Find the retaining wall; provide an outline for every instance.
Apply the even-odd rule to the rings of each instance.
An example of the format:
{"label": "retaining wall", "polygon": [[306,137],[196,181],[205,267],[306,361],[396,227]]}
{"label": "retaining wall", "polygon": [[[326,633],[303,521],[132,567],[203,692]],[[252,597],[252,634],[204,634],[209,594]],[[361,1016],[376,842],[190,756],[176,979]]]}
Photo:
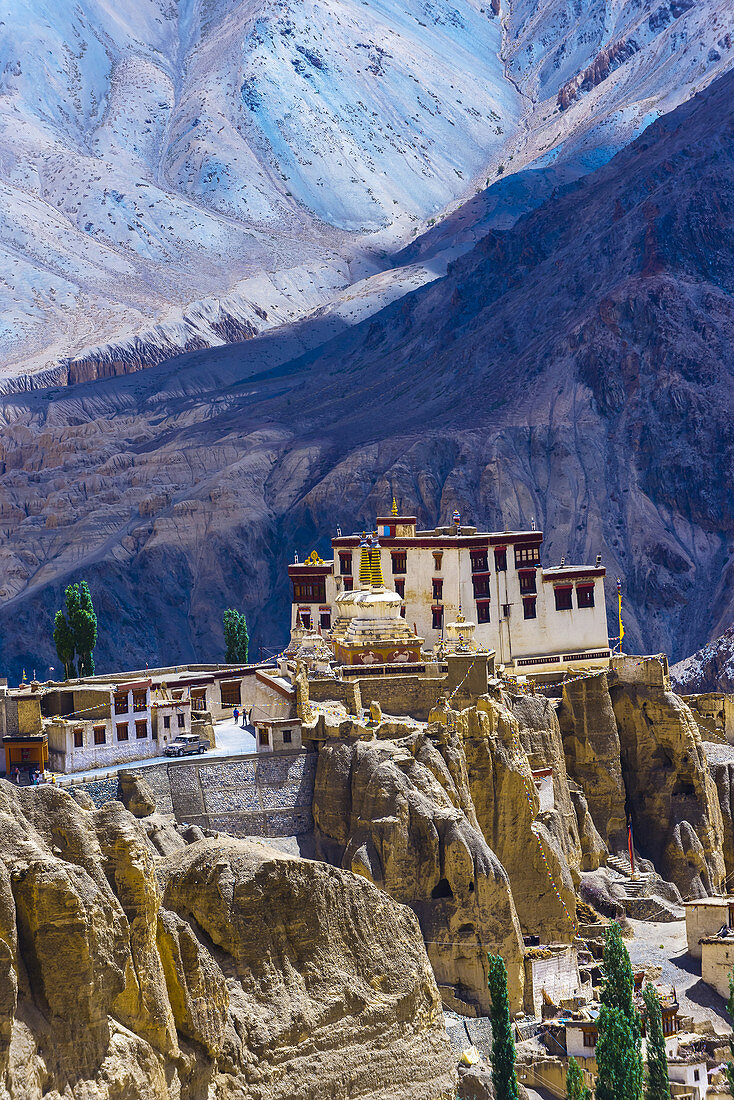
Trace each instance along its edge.
{"label": "retaining wall", "polygon": [[[175,815],[176,821],[240,836],[284,837],[303,834],[313,828],[312,806],[317,754],[298,752],[234,757],[208,762],[199,760],[164,763],[128,770],[141,774],[154,792],[159,813]],[[76,784],[74,788],[87,791],[97,807],[119,796],[119,783],[116,777]]]}

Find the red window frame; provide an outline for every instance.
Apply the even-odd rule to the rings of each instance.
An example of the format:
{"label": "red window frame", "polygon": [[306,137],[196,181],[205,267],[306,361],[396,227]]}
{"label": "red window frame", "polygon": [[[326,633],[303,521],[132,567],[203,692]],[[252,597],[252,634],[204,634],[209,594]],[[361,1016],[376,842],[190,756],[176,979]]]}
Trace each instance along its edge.
{"label": "red window frame", "polygon": [[560,611],[573,610],[573,589],[572,585],[557,585],[554,588],[555,610]]}
{"label": "red window frame", "polygon": [[595,588],[594,584],[578,584],[576,587],[576,595],[577,607],[581,609],[586,608],[593,608],[595,605]]}

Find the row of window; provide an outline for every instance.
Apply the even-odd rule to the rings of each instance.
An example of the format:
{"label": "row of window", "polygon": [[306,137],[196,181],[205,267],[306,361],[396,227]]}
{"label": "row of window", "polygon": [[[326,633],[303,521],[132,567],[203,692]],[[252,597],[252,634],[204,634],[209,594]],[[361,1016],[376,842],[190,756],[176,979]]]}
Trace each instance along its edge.
{"label": "row of window", "polygon": [[[121,715],[129,712],[129,698],[128,693],[114,695],[114,707],[115,713]],[[145,711],[148,707],[147,694],[145,690],[140,692],[133,692],[133,712]]]}
{"label": "row of window", "polygon": [[[517,545],[515,549],[515,567],[540,565],[540,545],[525,546]],[[488,550],[470,550],[470,557],[472,573],[489,572]],[[407,573],[407,550],[396,550],[390,553],[393,576]],[[339,552],[339,571],[341,576],[345,578],[351,577],[353,573],[353,557],[351,552]],[[507,549],[503,547],[494,549],[495,570],[499,572],[507,571]],[[433,551],[435,570],[440,571],[442,567],[443,551]]]}
{"label": "row of window", "polygon": [[[105,725],[93,726],[93,740],[95,746],[105,745],[107,741],[107,729]],[[116,725],[116,742],[125,742],[129,740],[129,728],[127,723],[121,723]],[[146,739],[148,735],[148,724],[146,720],[135,722],[136,739]],[[73,742],[75,748],[84,748],[84,731],[82,726],[73,730]],[[180,719],[185,718],[181,714]],[[184,725],[180,720],[179,724]]]}

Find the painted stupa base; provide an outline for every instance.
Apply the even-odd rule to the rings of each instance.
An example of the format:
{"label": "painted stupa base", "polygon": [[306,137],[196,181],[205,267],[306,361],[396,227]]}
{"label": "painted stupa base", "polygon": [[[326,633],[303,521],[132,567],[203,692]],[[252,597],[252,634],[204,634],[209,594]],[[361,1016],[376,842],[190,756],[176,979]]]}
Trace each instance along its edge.
{"label": "painted stupa base", "polygon": [[409,663],[419,662],[421,658],[420,641],[415,638],[411,641],[404,644],[399,643],[389,644],[382,642],[378,645],[351,645],[347,643],[335,643],[335,649],[338,663],[344,665],[360,665],[367,666],[380,664]]}

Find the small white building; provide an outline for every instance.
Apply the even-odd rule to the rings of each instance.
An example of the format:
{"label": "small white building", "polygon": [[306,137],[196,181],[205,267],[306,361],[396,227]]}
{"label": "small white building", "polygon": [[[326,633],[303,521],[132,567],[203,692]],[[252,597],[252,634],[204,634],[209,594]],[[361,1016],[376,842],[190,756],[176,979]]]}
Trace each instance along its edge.
{"label": "small white building", "polygon": [[159,754],[158,744],[153,735],[150,692],[151,679],[121,683],[70,684],[68,688],[62,685],[45,693],[41,701],[42,713],[48,717],[44,727],[48,735],[50,769],[64,773],[70,773],[148,758]]}
{"label": "small white building", "polygon": [[568,944],[552,944],[527,948],[524,961],[525,969],[525,1012],[537,1018],[541,1017],[544,994],[556,1005],[575,997],[581,992],[581,981],[576,947]]}
{"label": "small white building", "polygon": [[734,934],[730,930],[727,935],[704,938],[701,942],[701,964],[703,981],[714,989],[724,1000],[728,1000],[729,994],[729,977],[734,966]]}
{"label": "small white building", "polygon": [[587,1020],[568,1020],[565,1027],[566,1035],[566,1048],[568,1056],[578,1059],[595,1058],[598,1035],[598,1027],[597,1023],[598,1009],[589,1011]]}
{"label": "small white building", "polygon": [[259,718],[254,721],[256,745],[257,753],[271,753],[300,751],[302,747],[302,733],[300,720],[296,718]]}
{"label": "small white building", "polygon": [[[594,565],[541,567],[542,532],[535,530],[507,532],[481,532],[457,518],[453,524],[428,531],[417,530],[417,517],[398,515],[396,508],[390,516],[376,518],[382,571],[386,585],[403,599],[402,615],[431,651],[445,640],[445,627],[464,613],[476,626],[473,639],[481,650],[497,652],[497,663],[522,672],[563,671],[581,666],[606,667],[610,658],[604,590],[605,570],[598,559]],[[291,626],[293,639],[308,631],[318,630],[327,637],[336,619],[336,597],[359,587],[360,537],[356,535],[332,538],[333,558],[324,562],[313,553],[305,562],[288,566],[293,588]]]}
{"label": "small white building", "polygon": [[695,1100],[705,1100],[708,1088],[708,1075],[706,1061],[699,1056],[691,1056],[686,1058],[668,1058],[668,1076],[671,1083],[685,1086],[686,1094],[690,1094]]}
{"label": "small white building", "polygon": [[702,941],[717,934],[721,929],[734,927],[734,900],[727,897],[707,897],[690,901],[684,903],[686,922],[686,929],[688,953],[694,958],[702,959]]}

